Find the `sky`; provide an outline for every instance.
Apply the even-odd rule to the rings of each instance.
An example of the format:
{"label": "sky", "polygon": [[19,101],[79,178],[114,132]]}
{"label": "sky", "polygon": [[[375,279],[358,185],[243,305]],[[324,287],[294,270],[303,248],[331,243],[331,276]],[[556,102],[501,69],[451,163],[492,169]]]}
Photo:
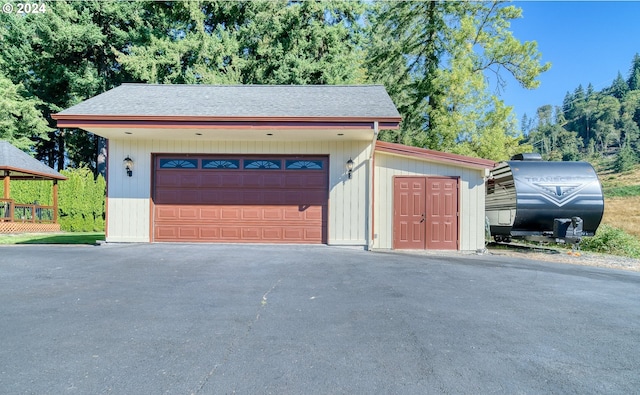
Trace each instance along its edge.
{"label": "sky", "polygon": [[537,108],[546,104],[561,106],[567,92],[573,92],[581,83],[585,90],[590,82],[596,91],[609,87],[620,71],[624,79],[628,78],[633,58],[636,53],[640,53],[640,1],[622,1],[618,2],[604,1],[516,1],[512,4],[522,9],[522,18],[512,21],[511,27],[514,37],[522,41],[536,41],[542,56],[542,63],[551,62],[551,68],[539,76],[540,86],[533,90],[524,89],[512,78],[507,79],[508,84],[501,95],[506,105],[512,106],[519,126],[523,115],[535,117]]}

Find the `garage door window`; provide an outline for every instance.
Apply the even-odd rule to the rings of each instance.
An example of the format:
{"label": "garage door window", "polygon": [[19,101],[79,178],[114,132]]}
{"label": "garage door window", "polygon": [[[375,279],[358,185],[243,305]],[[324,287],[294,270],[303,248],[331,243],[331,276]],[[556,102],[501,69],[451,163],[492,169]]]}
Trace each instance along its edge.
{"label": "garage door window", "polygon": [[240,169],[240,161],[233,159],[215,159],[213,160],[202,160],[202,167],[205,169]]}
{"label": "garage door window", "polygon": [[281,160],[261,159],[256,160],[245,160],[244,165],[244,169],[281,169]]}
{"label": "garage door window", "polygon": [[323,166],[323,161],[317,160],[286,160],[286,169],[291,170],[322,170]]}
{"label": "garage door window", "polygon": [[167,158],[169,159],[160,159],[160,168],[171,168],[192,169],[198,169],[198,159],[173,159]]}

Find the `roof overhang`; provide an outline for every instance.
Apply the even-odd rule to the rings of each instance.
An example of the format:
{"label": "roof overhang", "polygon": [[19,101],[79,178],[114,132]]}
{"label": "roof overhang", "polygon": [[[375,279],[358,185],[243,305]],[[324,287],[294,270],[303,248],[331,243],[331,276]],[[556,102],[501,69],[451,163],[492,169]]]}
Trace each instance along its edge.
{"label": "roof overhang", "polygon": [[299,140],[326,140],[339,139],[362,140],[370,139],[377,121],[380,129],[398,129],[401,118],[341,117],[218,117],[184,116],[104,115],[53,114],[59,128],[79,128],[107,138],[166,139],[179,139],[244,140],[266,140],[270,139]]}
{"label": "roof overhang", "polygon": [[8,173],[9,177],[14,180],[66,180],[68,178],[61,175],[48,174],[15,167],[7,166],[0,166],[0,177],[5,175]]}
{"label": "roof overhang", "polygon": [[479,170],[492,169],[496,166],[496,162],[490,160],[443,152],[421,148],[408,146],[400,144],[378,141],[375,148],[375,153],[380,153],[398,156],[409,157],[429,162],[438,163]]}

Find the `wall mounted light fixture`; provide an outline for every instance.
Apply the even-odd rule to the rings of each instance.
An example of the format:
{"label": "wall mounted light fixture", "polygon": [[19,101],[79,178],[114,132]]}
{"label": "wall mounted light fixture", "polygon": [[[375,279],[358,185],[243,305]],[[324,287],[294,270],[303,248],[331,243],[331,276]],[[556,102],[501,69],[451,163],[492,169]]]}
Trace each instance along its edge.
{"label": "wall mounted light fixture", "polygon": [[134,164],[133,160],[128,156],[124,159],[123,163],[125,168],[125,170],[126,172],[129,177],[132,177],[132,172]]}
{"label": "wall mounted light fixture", "polygon": [[352,177],[353,170],[354,164],[353,160],[350,158],[346,163],[346,167],[347,171],[348,179],[351,179]]}

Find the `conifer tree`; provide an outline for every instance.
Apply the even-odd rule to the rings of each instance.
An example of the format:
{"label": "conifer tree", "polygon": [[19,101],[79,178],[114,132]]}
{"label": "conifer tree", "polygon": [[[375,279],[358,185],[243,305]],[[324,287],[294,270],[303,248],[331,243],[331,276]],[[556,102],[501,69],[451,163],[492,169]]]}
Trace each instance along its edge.
{"label": "conifer tree", "polygon": [[[497,124],[503,131],[503,141],[494,143],[510,146],[515,127],[510,108],[491,92],[485,78],[486,72],[495,75],[499,86],[504,83],[503,73],[511,74],[522,86],[532,89],[538,86],[537,76],[549,68],[549,64],[540,64],[541,55],[535,42],[520,42],[509,32],[510,21],[521,16],[521,10],[514,6],[506,6],[500,2],[452,2],[442,1],[412,2],[382,2],[372,15],[372,34],[367,63],[369,75],[373,81],[385,84],[403,116],[402,131],[398,134],[383,136],[407,144],[448,151],[464,150],[476,156],[480,153],[460,142],[473,142],[485,133],[492,134]],[[501,156],[509,155],[505,148]]]}
{"label": "conifer tree", "polygon": [[640,90],[640,54],[636,53],[633,58],[632,65],[629,72],[628,84],[629,90]]}

